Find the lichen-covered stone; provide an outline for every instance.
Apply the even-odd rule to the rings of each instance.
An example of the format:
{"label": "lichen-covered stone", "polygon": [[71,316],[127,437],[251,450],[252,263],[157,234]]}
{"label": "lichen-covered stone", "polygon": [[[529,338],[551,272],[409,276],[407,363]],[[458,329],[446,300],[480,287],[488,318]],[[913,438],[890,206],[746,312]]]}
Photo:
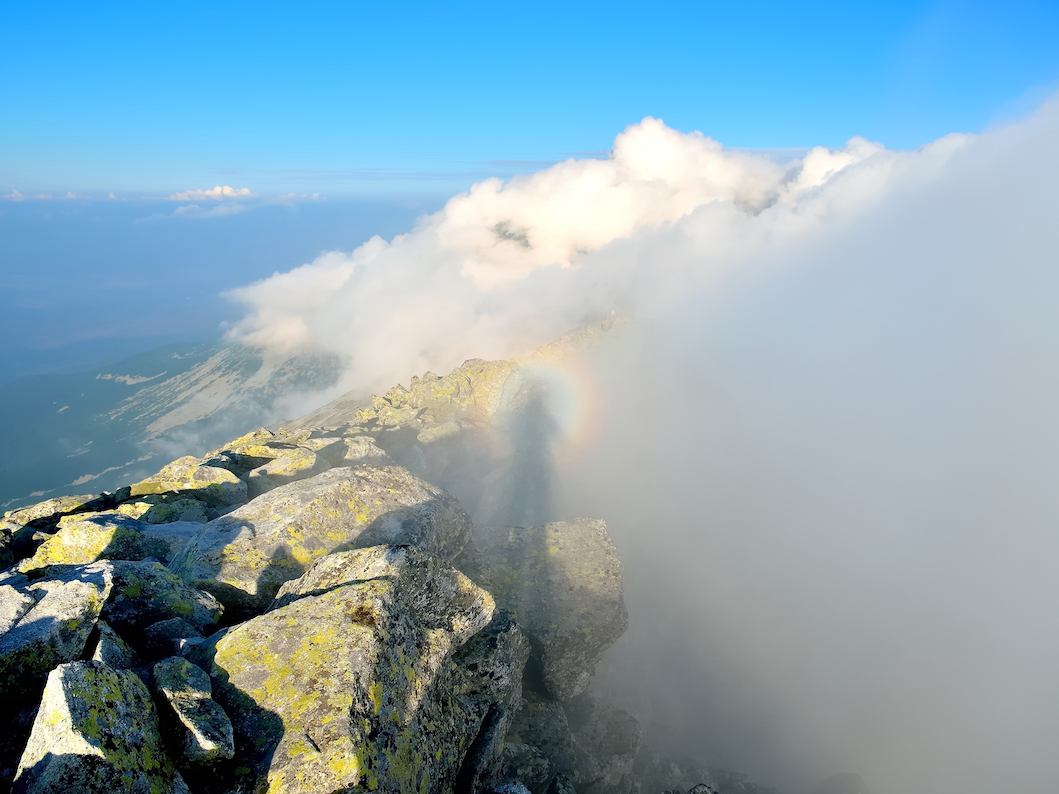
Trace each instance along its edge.
{"label": "lichen-covered stone", "polygon": [[136,667],[138,660],[135,652],[105,621],[99,620],[97,624],[97,638],[90,659],[104,663],[115,670],[127,670]]}
{"label": "lichen-covered stone", "polygon": [[179,748],[182,759],[190,763],[206,763],[232,758],[234,754],[234,740],[232,724],[223,709],[212,698],[212,688],[209,675],[199,667],[180,657],[171,657],[153,665],[153,682],[169,707],[168,720],[163,718],[163,727],[170,726],[167,735],[173,738],[171,744]]}
{"label": "lichen-covered stone", "polygon": [[163,525],[178,522],[185,522],[204,523],[210,519],[210,510],[208,505],[197,499],[186,497],[150,503],[139,517],[143,521],[152,524]]}
{"label": "lichen-covered stone", "polygon": [[248,498],[253,499],[281,485],[314,476],[331,468],[331,464],[311,450],[303,447],[295,447],[282,455],[250,471],[246,477]]}
{"label": "lichen-covered stone", "polygon": [[182,618],[176,617],[154,623],[144,628],[140,636],[140,646],[145,657],[150,660],[173,655],[179,652],[184,639],[202,637],[201,632]]}
{"label": "lichen-covered stone", "polygon": [[[533,753],[547,760],[547,778],[531,784],[526,780],[528,786],[535,791],[546,789],[556,774],[574,775],[575,759],[573,749],[573,740],[565,710],[556,702],[528,689],[523,694],[523,698],[511,722],[508,735],[510,741],[526,745],[533,749]],[[508,768],[505,773],[508,778],[519,779],[514,770]]]}
{"label": "lichen-covered stone", "polygon": [[217,623],[223,612],[223,606],[209,593],[194,589],[165,567],[155,562],[138,562],[113,561],[96,564],[108,567],[113,584],[113,591],[103,608],[101,617],[121,633],[128,636],[136,635],[149,625],[176,617],[181,618],[201,631],[206,631]]}
{"label": "lichen-covered stone", "polygon": [[306,440],[303,444],[308,447],[312,448],[321,456],[330,462],[332,466],[353,466],[363,464],[371,464],[381,466],[392,466],[396,463],[386,452],[376,445],[372,438],[362,435],[357,435],[350,437],[313,439]]}
{"label": "lichen-covered stone", "polygon": [[110,794],[117,791],[135,794],[170,794],[177,786],[176,773],[164,750],[151,697],[142,681],[132,672],[114,670],[99,661],[63,663],[50,673],[28,743],[21,758],[13,787],[15,794]]}
{"label": "lichen-covered stone", "polygon": [[574,782],[580,794],[628,794],[634,785],[633,771],[634,762],[640,749],[642,734],[638,721],[628,712],[609,705],[588,694],[582,694],[568,703],[566,710],[572,734],[575,763]]}
{"label": "lichen-covered stone", "polygon": [[246,501],[246,484],[230,471],[217,466],[203,465],[195,457],[187,456],[178,459],[162,468],[157,474],[131,486],[129,492],[130,498],[151,494],[173,493],[180,494],[213,505],[233,505]]}
{"label": "lichen-covered stone", "polygon": [[116,513],[107,514],[95,513],[85,517],[81,515],[64,517],[59,523],[58,530],[41,544],[32,557],[21,562],[17,569],[23,572],[35,571],[56,564],[86,564],[102,559],[137,560],[165,555],[169,547],[139,531],[142,523]]}
{"label": "lichen-covered stone", "polygon": [[335,556],[346,559],[345,575],[330,557],[284,594],[298,599],[217,635],[203,653],[208,656],[215,697],[233,719],[236,738],[236,768],[244,771],[239,790],[280,792],[336,791],[354,787],[389,792],[438,792],[452,790],[462,760],[487,715],[489,703],[458,690],[463,678],[451,659],[454,650],[491,620],[493,599],[464,576],[416,548],[394,547],[348,552]]}
{"label": "lichen-covered stone", "polygon": [[301,440],[309,435],[309,431],[298,431],[294,433],[283,430],[275,432],[264,428],[260,428],[227,443],[204,456],[202,460],[208,465],[224,468],[242,479],[248,472],[265,464],[272,460],[282,457],[297,449]]}
{"label": "lichen-covered stone", "polygon": [[107,500],[105,495],[93,494],[58,497],[4,513],[3,520],[19,525],[33,526],[37,528],[51,528],[63,516],[74,513],[96,509],[102,509]]}
{"label": "lichen-covered stone", "polygon": [[466,696],[475,697],[489,703],[489,711],[462,763],[456,789],[460,791],[486,791],[501,778],[502,766],[502,751],[512,718],[518,709],[522,698],[522,676],[530,651],[529,640],[504,610],[498,610],[488,625],[468,640],[453,657],[459,676],[456,691]]}
{"label": "lichen-covered stone", "polygon": [[24,612],[0,639],[0,706],[6,706],[8,700],[17,701],[35,697],[45,674],[59,664],[77,659],[83,651],[112,587],[112,578],[105,562],[86,566],[74,566],[50,579],[39,581],[25,587],[22,592],[34,601],[33,606]]}
{"label": "lichen-covered stone", "polygon": [[468,561],[467,573],[496,597],[498,603],[513,612],[516,621],[530,636],[541,665],[544,685],[553,697],[564,701],[580,693],[586,686],[601,655],[627,628],[628,618],[623,599],[623,571],[621,561],[602,521],[583,519],[572,522],[559,522],[527,528],[481,529],[475,534],[475,557]]}
{"label": "lichen-covered stone", "polygon": [[332,469],[317,476],[276,488],[226,515],[205,524],[169,566],[194,586],[213,592],[225,605],[248,614],[265,610],[282,583],[298,577],[316,561],[334,551],[386,543],[409,543],[449,560],[461,550],[472,527],[469,519],[452,496],[396,467],[361,466]]}

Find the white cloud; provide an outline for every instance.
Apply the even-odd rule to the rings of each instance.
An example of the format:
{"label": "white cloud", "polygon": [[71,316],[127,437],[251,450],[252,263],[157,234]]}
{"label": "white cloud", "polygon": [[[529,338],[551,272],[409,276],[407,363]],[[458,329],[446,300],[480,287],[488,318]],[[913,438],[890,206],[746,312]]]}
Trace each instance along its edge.
{"label": "white cloud", "polygon": [[210,189],[200,189],[176,192],[170,195],[170,200],[185,201],[239,199],[252,198],[258,195],[247,188],[234,188],[228,185],[222,186],[218,185]]}
{"label": "white cloud", "polygon": [[2,197],[6,198],[12,201],[19,202],[24,201],[25,199],[24,195],[16,189],[12,189],[10,193]]}
{"label": "white cloud", "polygon": [[1023,123],[977,136],[948,136],[913,152],[894,152],[856,138],[840,150],[814,149],[788,166],[647,120],[621,133],[608,160],[570,160],[526,177],[482,182],[391,242],[374,239],[351,253],[336,253],[232,292],[248,309],[233,336],[274,348],[317,347],[340,354],[347,363],[344,386],[383,387],[429,369],[441,373],[469,356],[493,357],[522,352],[587,318],[618,308],[645,320],[656,336],[641,354],[626,352],[612,388],[597,388],[595,409],[605,429],[580,468],[561,469],[563,506],[573,515],[601,515],[610,521],[626,564],[631,631],[608,659],[615,690],[636,698],[644,713],[681,722],[686,737],[707,729],[734,765],[779,776],[785,790],[811,790],[820,776],[845,768],[861,772],[875,791],[1046,791],[1054,784],[1054,736],[1059,734],[1055,620],[1059,463],[1059,394],[1055,184],[1059,183],[1059,101]]}

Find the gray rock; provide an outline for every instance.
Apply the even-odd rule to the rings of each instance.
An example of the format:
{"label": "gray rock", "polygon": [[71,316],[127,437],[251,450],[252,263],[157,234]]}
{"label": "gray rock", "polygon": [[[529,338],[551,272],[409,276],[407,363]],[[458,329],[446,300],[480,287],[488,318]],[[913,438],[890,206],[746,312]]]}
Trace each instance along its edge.
{"label": "gray rock", "polygon": [[106,495],[92,494],[59,497],[4,513],[3,520],[17,525],[31,526],[40,529],[52,529],[60,517],[73,513],[96,509],[103,509],[107,501]]}
{"label": "gray rock", "polygon": [[519,708],[522,698],[522,676],[530,651],[529,641],[507,612],[498,609],[488,625],[468,640],[452,660],[463,681],[458,686],[459,691],[489,704],[489,711],[462,764],[456,786],[457,791],[485,791],[499,780],[503,773],[502,751],[512,718]]}
{"label": "gray rock", "polygon": [[[547,784],[556,773],[574,775],[575,761],[573,750],[573,739],[565,712],[561,705],[530,691],[526,691],[519,709],[515,715],[509,733],[510,740],[528,745],[549,761],[549,776]],[[516,777],[515,770],[508,769],[507,776]]]}
{"label": "gray rock", "polygon": [[[40,581],[26,587],[23,594],[34,600],[33,606],[24,612],[0,639],[0,702],[14,701],[19,702],[36,696],[44,676],[57,665],[77,659],[82,653],[112,587],[112,577],[107,563],[96,563],[88,566],[73,566],[51,579]],[[23,609],[25,602],[21,601],[16,611]]]}
{"label": "gray rock", "polygon": [[99,661],[63,663],[50,673],[28,743],[20,760],[13,787],[16,794],[67,794],[72,791],[87,794],[125,792],[132,794],[150,794],[174,791],[177,787],[176,773],[163,748],[155,710],[145,685],[135,674],[125,671],[114,671]]}
{"label": "gray rock", "polygon": [[[352,437],[313,439],[305,441],[303,445],[314,449],[333,466],[352,466],[364,464],[369,464],[381,466],[392,466],[396,464],[389,455],[374,443],[373,439],[367,436],[360,435]],[[316,446],[323,443],[323,446]]]}
{"label": "gray rock", "polygon": [[281,485],[315,476],[331,468],[331,464],[326,459],[309,449],[302,447],[293,447],[284,455],[276,458],[250,471],[246,477],[248,499],[253,499]]}
{"label": "gray rock", "polygon": [[127,501],[117,506],[112,512],[150,524],[165,524],[182,521],[204,523],[210,519],[213,508],[203,502],[193,498],[176,494],[163,493],[143,495],[132,501]]}
{"label": "gray rock", "polygon": [[246,484],[230,471],[220,467],[201,464],[199,460],[189,456],[178,459],[162,468],[157,474],[131,486],[128,493],[132,497],[153,494],[171,493],[196,499],[212,506],[237,504],[246,501],[247,495]]}
{"label": "gray rock", "polygon": [[5,634],[18,623],[18,622],[36,603],[35,599],[21,590],[6,584],[0,584],[0,637]]}
{"label": "gray rock", "polygon": [[526,786],[519,782],[512,782],[510,783],[505,783],[493,789],[493,794],[533,794]]}
{"label": "gray rock", "polygon": [[51,565],[74,564],[86,564],[102,559],[131,560],[136,561],[165,554],[168,549],[165,545],[140,532],[146,524],[115,512],[78,514],[61,518],[56,532],[43,541],[32,557],[21,562],[17,569],[26,573],[36,571]]}
{"label": "gray rock", "polygon": [[139,531],[154,544],[153,551],[157,557],[167,564],[184,548],[200,527],[207,520],[204,513],[202,521],[182,520],[143,526]]}
{"label": "gray rock", "polygon": [[163,725],[169,725],[174,747],[179,747],[182,759],[189,763],[208,763],[234,757],[234,738],[232,725],[226,713],[212,698],[212,689],[209,674],[182,657],[170,657],[153,666],[153,677],[155,686],[169,707],[169,720],[163,720]]}
{"label": "gray rock", "polygon": [[276,488],[238,509],[203,526],[169,566],[196,587],[209,591],[238,613],[251,614],[265,610],[283,583],[297,578],[317,560],[336,551],[382,544],[409,543],[449,561],[463,548],[472,526],[469,519],[452,496],[396,467],[359,466],[333,469],[317,476]]}
{"label": "gray rock", "polygon": [[[103,609],[102,618],[121,634],[128,637],[135,636],[148,625],[175,617],[182,618],[201,631],[207,630],[218,622],[223,612],[221,604],[210,594],[191,587],[164,566],[154,562],[111,561],[97,564],[108,568],[114,584],[114,590]],[[52,571],[66,566],[53,566]]]}
{"label": "gray rock", "polygon": [[176,617],[154,623],[146,627],[142,633],[141,645],[143,652],[147,659],[155,659],[179,653],[184,639],[202,637],[201,633],[193,626],[182,618]]}
{"label": "gray rock", "polygon": [[19,572],[9,569],[4,571],[0,571],[0,584],[15,587],[20,587],[27,584],[28,580],[27,576]]}
{"label": "gray rock", "polygon": [[101,620],[97,623],[98,636],[91,656],[92,660],[103,662],[111,668],[117,670],[131,670],[137,666],[138,660],[135,651],[105,622]]}
{"label": "gray rock", "polygon": [[628,794],[632,788],[634,762],[640,749],[642,734],[638,721],[626,711],[612,707],[588,695],[581,695],[568,703],[566,709],[572,733],[576,769],[574,779],[580,794]]}
{"label": "gray rock", "polygon": [[553,697],[565,701],[584,690],[602,653],[624,632],[629,621],[623,599],[623,571],[621,561],[602,521],[581,519],[573,522],[558,522],[529,528],[479,529],[474,538],[475,555],[465,568],[473,579],[492,593],[500,605],[512,612],[520,626],[528,633],[539,656],[544,686]]}
{"label": "gray rock", "polygon": [[284,593],[298,599],[216,635],[202,653],[213,680],[214,696],[232,718],[237,747],[234,765],[247,771],[235,786],[254,791],[267,786],[270,792],[336,791],[358,786],[388,792],[451,790],[465,755],[488,714],[488,703],[459,693],[460,675],[452,663],[453,651],[488,623],[494,610],[492,598],[463,575],[417,548],[391,547],[334,554],[347,562],[344,575],[330,556]]}

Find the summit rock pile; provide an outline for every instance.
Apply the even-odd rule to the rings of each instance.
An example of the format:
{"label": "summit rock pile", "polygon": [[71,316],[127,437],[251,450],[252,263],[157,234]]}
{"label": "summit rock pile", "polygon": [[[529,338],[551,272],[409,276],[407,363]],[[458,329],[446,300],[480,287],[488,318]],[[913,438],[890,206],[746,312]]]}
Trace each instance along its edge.
{"label": "summit rock pile", "polygon": [[469,361],[444,378],[428,374],[363,403],[344,398],[288,426],[255,430],[199,457],[180,457],[152,476],[111,493],[54,499],[4,514],[0,532],[0,716],[9,728],[0,738],[0,791],[232,794],[350,792],[505,792],[613,794],[661,790],[673,774],[645,756],[637,719],[586,692],[597,661],[627,628],[622,562],[602,520],[551,521],[549,430],[537,368],[602,331],[594,325],[525,359],[501,362]]}

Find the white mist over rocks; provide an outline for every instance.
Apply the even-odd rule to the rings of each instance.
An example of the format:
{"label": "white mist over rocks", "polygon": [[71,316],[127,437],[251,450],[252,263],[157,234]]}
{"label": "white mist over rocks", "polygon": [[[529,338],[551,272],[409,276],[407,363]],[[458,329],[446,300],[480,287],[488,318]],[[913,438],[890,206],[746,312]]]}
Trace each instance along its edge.
{"label": "white mist over rocks", "polygon": [[1053,100],[1023,123],[975,136],[949,136],[913,152],[893,152],[855,138],[843,151],[812,150],[803,160],[779,165],[646,120],[619,135],[609,160],[568,161],[528,177],[482,183],[389,244],[377,238],[348,255],[335,254],[235,292],[250,310],[234,333],[245,341],[286,350],[318,346],[348,362],[342,388],[387,386],[424,370],[446,371],[468,356],[511,356],[611,309],[632,313],[640,331],[595,361],[597,435],[580,453],[565,456],[557,471],[561,513],[606,517],[625,560],[630,629],[601,668],[601,685],[636,708],[650,732],[796,794],[833,772],[858,771],[875,794],[1054,790],[1059,732],[1059,248],[1059,102]]}

